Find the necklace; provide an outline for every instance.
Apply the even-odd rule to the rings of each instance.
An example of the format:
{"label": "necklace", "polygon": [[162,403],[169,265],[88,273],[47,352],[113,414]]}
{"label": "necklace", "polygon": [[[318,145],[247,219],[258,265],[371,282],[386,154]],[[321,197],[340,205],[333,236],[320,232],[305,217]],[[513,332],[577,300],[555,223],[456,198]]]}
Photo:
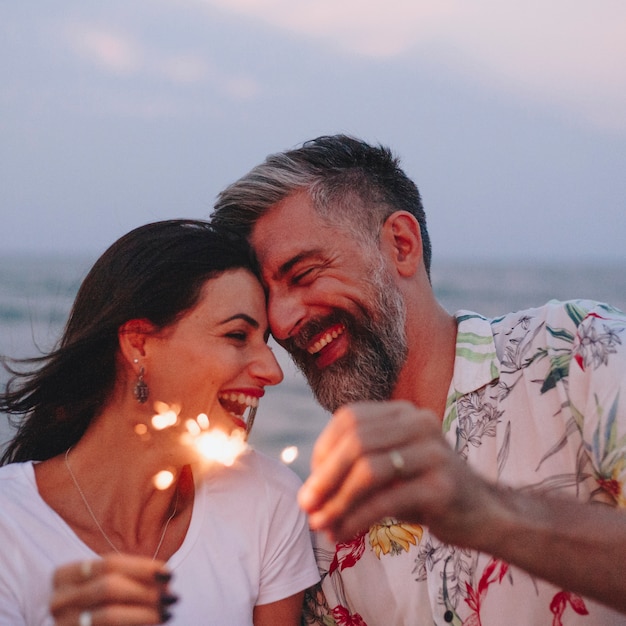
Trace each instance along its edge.
{"label": "necklace", "polygon": [[[109,538],[95,515],[84,494],[69,464],[69,456],[72,446],[65,452],[65,465],[82,500],[85,506],[96,526],[103,537],[112,549],[118,554],[122,553]],[[163,529],[161,536],[155,551],[152,557],[153,562],[155,560],[159,552],[165,537],[169,524],[176,514],[178,505],[179,491],[177,486],[176,493],[176,497],[173,511],[165,523]]]}

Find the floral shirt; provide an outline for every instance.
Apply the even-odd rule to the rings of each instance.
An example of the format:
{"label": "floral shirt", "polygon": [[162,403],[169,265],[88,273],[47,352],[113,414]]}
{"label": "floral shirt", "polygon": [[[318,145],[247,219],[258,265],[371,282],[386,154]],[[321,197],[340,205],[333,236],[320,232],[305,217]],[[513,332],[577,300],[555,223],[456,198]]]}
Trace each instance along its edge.
{"label": "floral shirt", "polygon": [[[598,502],[623,507],[626,503],[626,315],[609,306],[589,301],[553,302],[541,307],[490,320],[465,310],[457,313],[456,359],[442,429],[447,440],[475,471],[489,480],[531,492],[567,494],[585,503]],[[317,536],[316,554],[322,578],[322,594],[318,588],[307,593],[306,623],[342,626],[446,625],[489,626],[570,625],[603,626],[626,623],[626,617],[590,600],[558,588],[490,556],[441,543],[423,526],[403,523],[389,517],[349,542],[331,545],[323,535]]]}

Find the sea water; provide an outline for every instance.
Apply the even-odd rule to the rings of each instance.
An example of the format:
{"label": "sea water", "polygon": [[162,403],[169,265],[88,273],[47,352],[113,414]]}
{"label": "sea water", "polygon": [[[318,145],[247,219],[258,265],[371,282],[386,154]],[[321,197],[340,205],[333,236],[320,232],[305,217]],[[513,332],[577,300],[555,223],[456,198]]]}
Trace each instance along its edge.
{"label": "sea water", "polygon": [[[626,311],[626,262],[599,263],[563,262],[507,262],[464,260],[435,260],[432,273],[433,288],[442,305],[451,313],[461,309],[468,309],[489,316],[540,305],[551,299],[589,298],[607,302]],[[0,257],[0,354],[14,356],[30,356],[52,348],[61,332],[80,282],[95,259],[87,256],[76,257],[41,256]],[[274,346],[274,351],[285,373],[285,379],[279,386],[267,389],[259,408],[250,442],[252,446],[277,458],[284,447],[297,445],[300,453],[291,466],[303,479],[307,474],[313,442],[330,417],[317,405],[302,377],[279,346]],[[10,437],[12,432],[5,416],[0,415],[0,445]],[[0,384],[4,385],[8,376],[3,370],[0,374]]]}

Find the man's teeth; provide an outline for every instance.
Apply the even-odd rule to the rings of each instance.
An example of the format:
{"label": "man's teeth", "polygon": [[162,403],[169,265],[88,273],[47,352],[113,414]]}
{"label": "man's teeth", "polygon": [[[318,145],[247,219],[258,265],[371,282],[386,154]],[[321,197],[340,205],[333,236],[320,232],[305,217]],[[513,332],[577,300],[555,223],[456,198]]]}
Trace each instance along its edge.
{"label": "man's teeth", "polygon": [[307,350],[311,355],[316,354],[340,335],[344,333],[344,329],[341,327],[328,332],[324,335],[317,341],[313,345],[308,347]]}

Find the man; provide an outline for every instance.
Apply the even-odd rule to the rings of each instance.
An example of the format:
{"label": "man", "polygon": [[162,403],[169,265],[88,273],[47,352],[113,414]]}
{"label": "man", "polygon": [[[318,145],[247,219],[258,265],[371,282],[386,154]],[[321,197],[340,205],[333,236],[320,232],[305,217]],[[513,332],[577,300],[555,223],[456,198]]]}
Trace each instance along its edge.
{"label": "man", "polygon": [[308,609],[310,623],[347,625],[514,624],[626,624],[626,587],[626,487],[626,316],[609,306],[586,301],[557,303],[491,320],[466,311],[451,315],[438,304],[430,284],[430,244],[420,195],[389,150],[342,135],[318,138],[296,149],[270,157],[220,194],[213,219],[247,236],[257,256],[268,295],[268,312],[272,333],[303,371],[320,403],[335,414],[315,445],[311,474],[299,494],[313,528],[321,531],[317,553],[325,594],[310,594]]}

